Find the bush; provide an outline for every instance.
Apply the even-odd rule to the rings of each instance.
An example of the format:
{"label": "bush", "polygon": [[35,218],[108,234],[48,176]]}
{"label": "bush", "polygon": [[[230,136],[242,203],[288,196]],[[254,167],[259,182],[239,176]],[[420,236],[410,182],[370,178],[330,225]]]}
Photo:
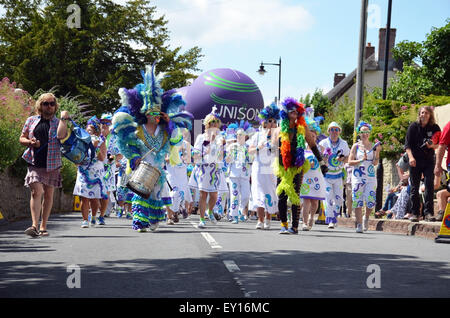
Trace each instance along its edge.
{"label": "bush", "polygon": [[23,125],[33,111],[33,106],[34,102],[29,94],[22,90],[18,89],[15,82],[10,82],[8,78],[3,78],[0,84],[0,160],[0,171],[13,164],[22,154],[25,148],[19,143],[19,139]]}
{"label": "bush", "polygon": [[73,191],[76,179],[77,172],[77,168],[75,164],[63,157],[62,160],[62,167],[61,171],[62,179],[62,191],[68,194],[71,194]]}

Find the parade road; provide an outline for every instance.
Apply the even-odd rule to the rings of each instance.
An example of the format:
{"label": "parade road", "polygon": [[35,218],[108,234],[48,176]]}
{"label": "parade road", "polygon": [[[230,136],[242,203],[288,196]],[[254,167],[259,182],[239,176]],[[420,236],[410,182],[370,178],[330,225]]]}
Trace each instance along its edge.
{"label": "parade road", "polygon": [[105,226],[82,229],[80,212],[50,216],[48,228],[50,236],[31,238],[22,233],[29,225],[29,221],[19,221],[0,226],[0,298],[71,297],[107,298],[111,297],[192,298],[232,298],[353,297],[450,297],[450,244],[438,244],[429,239],[372,231],[358,235],[353,228],[338,227],[332,230],[323,225],[315,225],[310,232],[301,232],[297,235],[279,235],[279,222],[273,220],[271,230],[255,230],[255,220],[235,225],[223,220],[214,225],[210,223],[203,229],[197,229],[198,215],[193,215],[173,225],[162,224],[156,232],[139,233],[131,229],[131,220],[107,217]]}

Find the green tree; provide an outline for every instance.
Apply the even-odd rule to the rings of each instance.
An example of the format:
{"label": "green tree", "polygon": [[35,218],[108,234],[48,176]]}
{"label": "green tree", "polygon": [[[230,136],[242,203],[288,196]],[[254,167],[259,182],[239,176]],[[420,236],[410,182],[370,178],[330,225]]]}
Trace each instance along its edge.
{"label": "green tree", "polygon": [[81,96],[87,103],[91,104],[97,114],[117,108],[118,96],[117,92],[120,87],[132,87],[142,81],[139,71],[147,64],[157,62],[157,72],[166,72],[168,76],[162,83],[164,89],[186,86],[188,80],[194,78],[193,72],[198,71],[197,64],[202,56],[200,48],[194,47],[183,53],[181,46],[171,49],[168,44],[169,38],[165,17],[156,17],[156,7],[150,5],[150,0],[133,0],[121,5],[109,0],[80,0],[76,2],[80,9],[81,28],[69,28],[67,22],[73,13],[66,11],[74,0],[37,0],[33,1],[21,0],[0,0],[5,12],[0,18],[0,74],[7,76],[22,84],[27,91],[33,92],[39,89],[48,90],[57,84],[59,95]]}
{"label": "green tree", "polygon": [[309,93],[304,96],[306,97],[300,97],[299,100],[302,103],[306,105],[306,107],[310,107],[312,105],[314,106],[315,114],[315,116],[324,116],[327,111],[331,108],[331,102],[325,94],[324,94],[322,89],[320,89],[316,88],[315,91],[312,96]]}
{"label": "green tree", "polygon": [[[420,103],[426,95],[450,95],[450,19],[448,19],[446,25],[440,28],[433,28],[422,43],[403,41],[397,44],[393,51],[394,58],[401,59],[404,63],[404,67],[403,71],[397,73],[397,76],[392,79],[387,95],[388,99],[393,99],[404,102],[413,103]],[[421,64],[414,63],[412,62],[417,62]]]}

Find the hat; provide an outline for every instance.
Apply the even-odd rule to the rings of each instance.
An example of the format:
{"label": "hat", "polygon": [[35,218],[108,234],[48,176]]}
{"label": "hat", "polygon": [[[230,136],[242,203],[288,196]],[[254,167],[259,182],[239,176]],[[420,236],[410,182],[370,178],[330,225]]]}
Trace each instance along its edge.
{"label": "hat", "polygon": [[331,122],[328,126],[327,130],[328,132],[330,128],[335,127],[340,128],[338,129],[342,131],[342,129],[338,123],[336,122]]}
{"label": "hat", "polygon": [[211,121],[216,120],[218,120],[220,124],[221,122],[219,115],[218,113],[217,115],[217,107],[213,105],[211,113],[208,114],[203,121],[203,123],[205,126],[209,124]]}

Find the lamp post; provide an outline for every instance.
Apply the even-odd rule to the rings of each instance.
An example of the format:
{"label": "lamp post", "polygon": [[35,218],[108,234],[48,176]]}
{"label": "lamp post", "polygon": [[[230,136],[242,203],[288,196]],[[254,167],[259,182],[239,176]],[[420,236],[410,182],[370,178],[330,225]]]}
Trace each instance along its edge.
{"label": "lamp post", "polygon": [[[392,4],[392,0],[388,0],[387,24],[386,25],[385,48],[384,57],[385,55],[383,78],[383,84],[382,99],[385,100],[387,93],[387,82],[388,72],[389,56],[390,34]],[[384,173],[384,169],[381,157],[379,163],[376,173],[377,179],[376,202],[376,209],[377,211],[382,208],[383,198],[383,187],[384,179],[383,181]]]}
{"label": "lamp post", "polygon": [[279,59],[279,63],[263,63],[262,61],[259,69],[257,72],[261,75],[263,76],[267,71],[265,70],[264,65],[274,65],[279,67],[279,77],[278,94],[278,103],[280,100],[281,96],[281,56]]}

